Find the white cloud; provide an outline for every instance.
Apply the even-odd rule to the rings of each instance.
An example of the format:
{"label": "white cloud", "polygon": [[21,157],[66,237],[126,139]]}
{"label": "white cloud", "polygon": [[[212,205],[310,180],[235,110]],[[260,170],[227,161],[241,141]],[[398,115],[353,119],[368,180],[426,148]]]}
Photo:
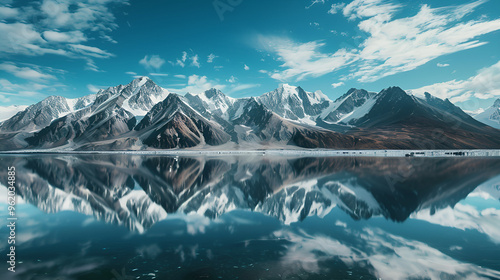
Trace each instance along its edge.
{"label": "white cloud", "polygon": [[244,66],[244,70],[248,71],[249,69],[250,71],[250,67],[245,64]]}
{"label": "white cloud", "polygon": [[342,4],[338,4],[337,9],[343,6],[342,10],[345,17],[346,17],[350,20],[365,18],[367,17],[374,18],[378,21],[386,21],[391,19],[392,14],[396,12],[402,5],[395,4],[390,1],[386,0],[355,0],[350,3],[344,6]]}
{"label": "white cloud", "polygon": [[305,7],[307,8],[305,9],[309,9],[310,8],[314,5],[319,3],[320,4],[324,4],[326,0],[312,0],[310,5]]}
{"label": "white cloud", "polygon": [[106,51],[99,48],[80,44],[71,44],[69,45],[74,52],[82,54],[86,56],[89,56],[97,58],[108,58],[114,55]]}
{"label": "white cloud", "polygon": [[450,98],[450,101],[459,102],[463,102],[473,97],[481,99],[486,99],[498,97],[500,96],[500,60],[497,63],[489,67],[484,68],[478,71],[477,75],[473,76],[466,80],[454,80],[425,86],[418,89],[411,90],[412,93],[418,95],[423,95],[424,92],[428,92],[440,98]]}
{"label": "white cloud", "polygon": [[[1,91],[0,94],[0,101],[4,103],[8,103],[12,101],[11,100],[10,98],[5,96]],[[3,118],[3,119],[7,119],[12,116],[8,116],[7,118]]]}
{"label": "white cloud", "polygon": [[113,3],[127,3],[127,1],[113,0],[99,0],[82,2],[73,0],[44,0],[40,6],[39,11],[43,17],[42,23],[43,22],[45,26],[50,26],[53,28],[62,28],[76,30],[107,31],[117,28],[114,15],[109,9],[109,5]]}
{"label": "white cloud", "polygon": [[498,226],[498,221],[500,217],[500,210],[492,208],[486,209],[481,211],[470,205],[458,203],[453,207],[448,207],[431,214],[430,209],[423,210],[416,213],[412,214],[412,218],[426,221],[434,224],[438,224],[445,227],[451,227],[464,230],[469,229],[474,229],[485,234],[495,243],[500,245],[500,229]]}
{"label": "white cloud", "polygon": [[[107,33],[118,27],[113,14],[108,7],[112,4],[127,4],[127,1],[111,0],[78,1],[74,0],[45,0],[41,1],[28,1],[15,8],[4,6],[0,7],[0,18],[11,20],[0,22],[0,53],[35,56],[47,54],[55,54],[83,60],[87,62],[86,68],[95,71],[99,70],[93,61],[88,61],[89,57],[100,58],[108,58],[113,55],[94,46],[85,46],[78,43],[100,38],[111,42],[115,41]],[[87,38],[87,34],[98,34],[98,37]]]}
{"label": "white cloud", "polygon": [[150,56],[146,55],[143,59],[138,62],[145,67],[147,69],[154,69],[159,70],[161,67],[165,62],[164,58],[163,60],[159,55],[152,55]]}
{"label": "white cloud", "polygon": [[65,43],[77,43],[87,41],[87,39],[85,35],[80,31],[61,32],[51,31],[44,31],[43,34],[44,39],[50,42]]}
{"label": "white cloud", "polygon": [[90,58],[85,58],[86,62],[86,66],[85,69],[90,71],[99,72],[105,72],[101,70],[100,70],[98,66],[96,64],[94,60]]}
{"label": "white cloud", "polygon": [[185,63],[187,59],[187,55],[188,55],[186,51],[185,50],[182,54],[182,58],[181,59],[177,59],[176,61],[176,65],[178,65],[182,67],[183,68],[185,67]]}
{"label": "white cloud", "polygon": [[352,76],[362,82],[369,82],[398,73],[412,70],[440,56],[480,46],[486,43],[475,40],[478,36],[492,32],[500,29],[500,20],[485,21],[480,19],[466,22],[458,22],[464,17],[485,1],[477,1],[470,4],[438,8],[432,8],[427,5],[423,5],[415,16],[391,20],[394,12],[400,6],[372,0],[370,2],[378,2],[385,3],[375,6],[352,8],[348,4],[344,9],[344,14],[350,18],[358,18],[369,17],[358,24],[359,29],[371,35],[362,44],[360,55],[362,62],[359,68]]}
{"label": "white cloud", "polygon": [[88,84],[87,86],[88,90],[92,93],[97,93],[100,89],[100,88],[91,84]]}
{"label": "white cloud", "polygon": [[253,88],[259,87],[262,85],[258,84],[233,84],[229,89],[227,93],[230,94],[245,90]]}
{"label": "white cloud", "polygon": [[302,44],[297,43],[285,38],[260,36],[259,40],[264,48],[278,55],[278,60],[285,62],[280,66],[286,70],[270,72],[272,78],[282,81],[288,81],[292,79],[299,81],[309,76],[316,77],[321,76],[346,66],[352,63],[357,59],[356,54],[344,49],[341,49],[332,54],[323,54],[320,50],[325,44],[319,41],[315,41]]}
{"label": "white cloud", "polygon": [[[182,57],[176,60],[175,62],[170,61],[168,62],[174,66],[179,66],[183,68],[185,67],[189,59],[191,61],[190,66],[200,68],[201,66],[199,61],[199,57],[197,54],[191,55],[187,54],[189,53],[185,51],[182,52]],[[209,63],[213,62],[213,59],[218,57],[212,54],[208,56],[208,61]],[[212,59],[211,61],[209,60]]]}
{"label": "white cloud", "polygon": [[500,19],[489,20],[482,18],[474,20],[464,21],[464,17],[472,12],[486,0],[481,0],[463,5],[433,8],[427,5],[422,5],[418,13],[412,16],[393,19],[402,6],[389,0],[355,0],[346,5],[334,5],[330,13],[341,12],[350,21],[360,20],[358,27],[360,31],[367,34],[367,39],[357,46],[353,46],[348,49],[339,49],[329,53],[321,50],[327,46],[321,41],[298,43],[286,38],[260,36],[259,41],[266,50],[277,55],[279,61],[283,62],[281,69],[274,71],[271,77],[283,81],[293,79],[300,80],[309,76],[315,77],[327,74],[351,64],[352,73],[342,79],[356,79],[361,82],[372,82],[384,77],[411,70],[441,56],[481,46],[487,43],[478,40],[477,37],[500,29]]}
{"label": "white cloud", "polygon": [[165,77],[169,75],[170,74],[164,73],[149,73],[150,76],[154,76]]}
{"label": "white cloud", "polygon": [[136,72],[128,71],[130,72],[126,72],[126,74],[134,76],[138,75],[137,74]]}
{"label": "white cloud", "polygon": [[227,81],[230,83],[235,83],[237,80],[237,78],[233,76],[231,76]]}
{"label": "white cloud", "polygon": [[213,63],[214,59],[218,57],[219,56],[214,55],[216,54],[211,53],[207,58],[207,63]]}
{"label": "white cloud", "polygon": [[47,80],[56,79],[56,77],[52,75],[43,73],[41,71],[33,69],[29,67],[19,67],[16,65],[12,63],[7,62],[5,63],[0,64],[0,70],[7,72],[17,77],[24,79],[35,81],[39,81],[44,82]]}
{"label": "white cloud", "polygon": [[437,63],[437,67],[447,67],[451,65],[449,64],[447,64]]}
{"label": "white cloud", "polygon": [[46,42],[36,30],[32,24],[20,23],[8,23],[0,22],[0,53],[18,54],[27,55],[36,55],[51,54],[68,55],[67,51],[60,49],[53,48],[47,45]]}
{"label": "white cloud", "polygon": [[31,82],[20,84],[13,83],[6,79],[0,77],[0,93],[4,98],[3,102],[10,102],[14,99],[11,98],[16,98],[16,101],[19,101],[19,98],[23,99],[27,103],[32,103],[33,98],[34,96],[41,97],[47,96],[42,91],[52,91],[57,88],[64,87],[64,85],[57,83],[47,84],[43,84],[35,82]]}
{"label": "white cloud", "polygon": [[216,81],[211,81],[205,76],[192,75],[188,77],[188,82],[186,87],[178,89],[168,89],[173,92],[185,93],[187,92],[196,94],[201,93],[207,90],[212,88],[216,88],[220,90],[222,90],[227,86],[218,84]]}
{"label": "white cloud", "polygon": [[195,55],[191,57],[191,65],[195,67],[200,68],[200,64],[198,60],[199,60],[199,59],[198,55]]}
{"label": "white cloud", "polygon": [[344,82],[339,82],[337,83],[333,83],[332,86],[334,88],[336,88],[344,85]]}
{"label": "white cloud", "polygon": [[498,278],[500,272],[490,269],[457,260],[426,244],[421,242],[394,235],[377,228],[365,228],[361,230],[354,230],[348,227],[344,227],[344,222],[338,223],[348,235],[356,239],[355,243],[342,238],[338,239],[323,235],[311,235],[302,229],[296,233],[289,230],[274,231],[273,239],[287,240],[288,244],[280,260],[284,267],[290,268],[290,273],[305,271],[316,274],[325,273],[328,267],[320,264],[333,260],[342,261],[347,267],[352,268],[361,262],[367,265],[374,277],[382,279],[411,279],[417,276],[426,279],[440,279],[444,277],[466,279],[479,279]]}
{"label": "white cloud", "polygon": [[187,77],[185,75],[177,74],[178,75],[174,75],[174,77],[182,79],[185,79]]}
{"label": "white cloud", "polygon": [[330,10],[327,12],[330,14],[336,14],[344,9],[344,8],[346,4],[344,3],[335,3],[337,4],[332,4]]}
{"label": "white cloud", "polygon": [[18,17],[20,12],[19,13],[19,9],[5,6],[0,6],[0,18],[5,19],[9,19]]}

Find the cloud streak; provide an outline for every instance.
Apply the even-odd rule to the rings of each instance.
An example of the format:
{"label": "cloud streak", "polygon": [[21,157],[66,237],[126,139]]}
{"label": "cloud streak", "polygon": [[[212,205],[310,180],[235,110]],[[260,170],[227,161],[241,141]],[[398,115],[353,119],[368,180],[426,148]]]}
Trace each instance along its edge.
{"label": "cloud streak", "polygon": [[357,28],[368,36],[360,45],[335,50],[331,52],[323,52],[327,47],[323,41],[314,41],[303,43],[295,42],[288,38],[267,36],[262,36],[258,38],[262,48],[276,55],[278,61],[282,62],[280,69],[269,72],[272,78],[282,81],[301,80],[307,77],[316,77],[337,71],[349,65],[351,73],[343,77],[343,80],[355,79],[361,82],[373,82],[382,78],[403,72],[410,71],[424,64],[441,56],[481,46],[487,43],[476,38],[500,29],[500,19],[488,20],[482,18],[474,20],[464,21],[464,17],[472,13],[477,7],[486,2],[482,0],[462,5],[433,8],[428,5],[422,5],[416,15],[394,19],[402,6],[386,0],[356,0],[346,5],[334,4],[330,10],[330,14],[341,13],[350,21],[358,21]]}
{"label": "cloud streak", "polygon": [[498,97],[500,96],[500,61],[491,66],[482,69],[478,71],[477,75],[471,77],[465,80],[451,80],[446,82],[438,83],[411,90],[412,93],[416,95],[423,95],[424,92],[428,92],[440,98],[448,98],[453,102],[462,102],[467,100],[473,96],[480,99],[486,99]]}

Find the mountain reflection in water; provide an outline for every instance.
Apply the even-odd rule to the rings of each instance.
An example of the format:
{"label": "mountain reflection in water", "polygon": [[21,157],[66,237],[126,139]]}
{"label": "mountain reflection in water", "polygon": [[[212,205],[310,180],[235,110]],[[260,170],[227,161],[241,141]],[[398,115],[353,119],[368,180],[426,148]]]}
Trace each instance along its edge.
{"label": "mountain reflection in water", "polygon": [[[74,248],[86,262],[72,260],[73,253],[55,250],[48,262],[25,259],[15,279],[49,279],[42,275],[54,275],[67,279],[111,279],[118,272],[142,279],[236,279],[351,279],[382,277],[386,279],[423,278],[439,279],[450,277],[455,279],[470,278],[498,279],[500,269],[500,158],[400,158],[312,157],[308,158],[274,157],[185,157],[118,155],[41,155],[21,157],[2,157],[0,163],[0,182],[7,182],[7,166],[15,166],[17,170],[17,192],[24,202],[41,210],[28,215],[41,219],[82,220],[83,224],[94,224],[96,237],[82,224],[72,225],[56,222],[44,226],[45,235],[40,235],[35,226],[26,225],[30,232],[21,232],[20,252],[26,244],[26,256],[40,256],[37,250],[78,238]],[[105,254],[95,251],[99,240],[114,243],[122,239],[126,241]],[[67,235],[76,229],[80,230],[74,238]],[[73,213],[72,218],[66,217],[65,213]],[[105,221],[96,225],[93,220]]]}

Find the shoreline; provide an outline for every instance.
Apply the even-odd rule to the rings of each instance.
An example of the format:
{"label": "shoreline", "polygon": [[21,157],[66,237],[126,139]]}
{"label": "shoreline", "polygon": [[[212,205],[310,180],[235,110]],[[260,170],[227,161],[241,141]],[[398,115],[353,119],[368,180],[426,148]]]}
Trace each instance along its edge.
{"label": "shoreline", "polygon": [[500,157],[500,149],[467,149],[445,150],[329,150],[307,149],[275,149],[223,150],[198,150],[180,149],[178,150],[157,150],[135,151],[83,151],[61,150],[30,150],[8,151],[0,151],[0,156],[25,155],[80,155],[109,154],[114,155],[118,154],[151,156],[155,155],[176,156],[197,156],[195,155],[218,156],[251,155],[262,156],[272,155],[283,156],[291,156],[340,157],[344,156],[369,157]]}

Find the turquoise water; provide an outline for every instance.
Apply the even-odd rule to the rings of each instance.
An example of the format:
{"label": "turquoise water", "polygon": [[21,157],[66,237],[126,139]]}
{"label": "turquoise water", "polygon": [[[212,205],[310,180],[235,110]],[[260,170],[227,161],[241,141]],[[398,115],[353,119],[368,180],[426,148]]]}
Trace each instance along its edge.
{"label": "turquoise water", "polygon": [[[0,182],[5,185],[8,166],[15,166],[18,198],[16,237],[16,273],[8,272],[5,262],[0,273],[0,279],[379,279],[500,279],[500,158],[342,158],[238,157],[160,157],[121,155],[58,156],[1,157]],[[1,193],[0,219],[7,225],[7,194],[4,186]],[[7,259],[7,230],[5,225],[0,233],[2,255]]]}

